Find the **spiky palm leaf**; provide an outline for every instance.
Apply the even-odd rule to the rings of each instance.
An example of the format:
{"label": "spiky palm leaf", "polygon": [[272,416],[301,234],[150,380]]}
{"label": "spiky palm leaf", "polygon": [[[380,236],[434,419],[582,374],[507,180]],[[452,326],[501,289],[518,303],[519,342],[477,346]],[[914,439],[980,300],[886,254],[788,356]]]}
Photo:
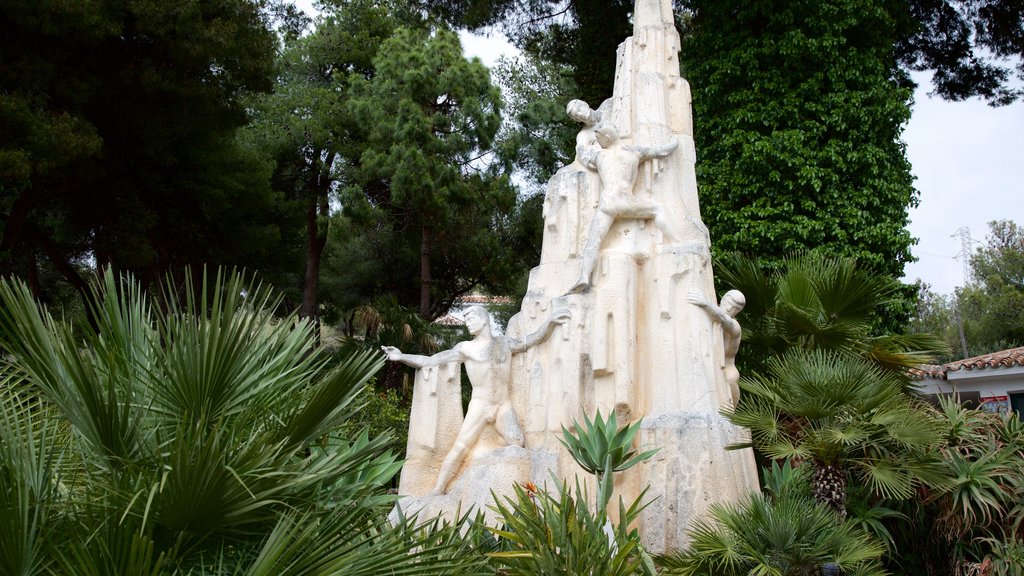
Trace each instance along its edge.
{"label": "spiky palm leaf", "polygon": [[52,562],[47,545],[56,529],[54,518],[60,497],[58,492],[60,464],[67,441],[66,435],[50,416],[53,410],[28,389],[17,369],[0,358],[0,573],[24,575],[42,574]]}
{"label": "spiky palm leaf", "polygon": [[744,354],[740,356],[741,368],[760,370],[767,358],[780,355],[793,348],[835,350],[860,355],[889,370],[901,371],[924,363],[944,347],[940,340],[930,335],[879,336],[871,332],[878,312],[898,296],[899,284],[858,267],[853,259],[827,257],[814,253],[790,256],[778,270],[764,271],[753,258],[733,253],[724,255],[716,261],[716,270],[725,285],[743,292],[747,300],[743,323]]}
{"label": "spiky palm leaf", "polygon": [[848,575],[887,575],[879,560],[885,549],[865,532],[848,521],[838,520],[831,510],[814,502],[796,490],[784,490],[780,496],[753,494],[745,501],[734,504],[712,504],[710,520],[696,522],[689,532],[691,543],[688,549],[662,558],[660,562],[666,575],[742,576],[753,575],[765,576],[818,575],[825,562],[836,563]]}
{"label": "spiky palm leaf", "polygon": [[554,576],[574,576],[585,574],[605,576],[649,574],[638,532],[628,526],[638,518],[643,508],[643,494],[628,507],[620,501],[619,523],[610,536],[606,533],[607,516],[602,510],[592,514],[586,504],[588,497],[578,484],[573,492],[563,483],[556,493],[515,486],[515,495],[504,500],[495,499],[494,510],[502,527],[488,529],[498,538],[500,550],[488,554],[500,569],[499,573],[511,576],[533,576],[539,574]]}
{"label": "spiky palm leaf", "polygon": [[[312,329],[294,316],[278,319],[269,313],[278,303],[267,288],[251,285],[236,275],[185,283],[186,300],[155,311],[136,284],[107,274],[96,288],[96,314],[100,331],[78,340],[72,330],[35,305],[26,287],[0,280],[0,341],[31,394],[49,408],[32,412],[49,423],[34,430],[68,429],[74,432],[64,444],[48,444],[40,454],[53,454],[54,446],[69,450],[78,469],[54,516],[65,520],[47,548],[49,556],[32,553],[34,566],[57,560],[63,573],[237,573],[269,566],[270,573],[362,574],[388,564],[396,574],[437,574],[433,561],[445,566],[473,566],[456,552],[461,545],[444,530],[389,526],[384,519],[390,499],[383,497],[383,487],[398,468],[385,437],[344,439],[332,432],[359,408],[360,390],[384,361],[378,352],[364,351],[332,365],[314,350]],[[290,550],[305,551],[305,556],[287,564],[262,560],[282,538]],[[20,550],[38,550],[40,530],[25,533]],[[16,477],[18,494],[33,490],[29,479]],[[45,509],[35,526],[47,527]],[[40,492],[34,502],[46,503]]]}
{"label": "spiky palm leaf", "polygon": [[919,482],[942,483],[943,476],[935,458],[929,456],[926,448],[935,444],[941,436],[941,426],[916,400],[903,391],[903,382],[893,374],[858,356],[836,352],[794,350],[782,357],[769,360],[767,374],[744,377],[739,384],[745,392],[737,406],[724,412],[733,423],[751,428],[752,445],[772,459],[812,460],[820,470],[832,465],[834,474],[820,477],[829,481],[829,486],[819,485],[819,493],[842,495],[846,468],[880,497],[909,498]]}

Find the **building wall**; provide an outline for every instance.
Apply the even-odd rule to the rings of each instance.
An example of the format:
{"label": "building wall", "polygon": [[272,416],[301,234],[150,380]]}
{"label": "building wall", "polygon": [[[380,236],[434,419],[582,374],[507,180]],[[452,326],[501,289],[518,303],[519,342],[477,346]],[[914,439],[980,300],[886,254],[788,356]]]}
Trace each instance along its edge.
{"label": "building wall", "polygon": [[981,369],[950,371],[946,373],[946,380],[928,377],[918,383],[918,390],[924,395],[959,394],[963,400],[978,401],[987,404],[986,408],[997,410],[1002,403],[1008,410],[1014,397],[1018,397],[1018,403],[1024,402],[1024,366],[1013,366]]}

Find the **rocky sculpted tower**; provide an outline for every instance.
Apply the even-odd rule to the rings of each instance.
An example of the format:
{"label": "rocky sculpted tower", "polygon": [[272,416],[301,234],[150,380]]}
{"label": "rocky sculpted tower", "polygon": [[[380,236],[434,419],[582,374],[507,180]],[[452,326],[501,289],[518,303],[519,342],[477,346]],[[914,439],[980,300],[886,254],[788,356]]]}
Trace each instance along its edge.
{"label": "rocky sculpted tower", "polygon": [[578,103],[575,118],[583,122],[575,162],[561,169],[547,185],[542,260],[532,272],[521,311],[508,323],[507,336],[513,340],[543,330],[555,310],[569,309],[570,319],[548,331],[551,336],[506,358],[512,365],[508,396],[520,424],[524,445],[512,445],[490,425],[483,429],[444,495],[429,495],[462,426],[458,363],[426,367],[416,373],[407,462],[399,486],[404,509],[430,515],[490,505],[491,492],[510,495],[513,483],[530,481],[551,486],[551,478],[587,477],[558,442],[562,427],[598,411],[617,414],[618,422],[642,421],[639,445],[661,449],[653,458],[617,476],[616,492],[629,502],[650,485],[639,528],[648,550],[662,552],[684,546],[686,528],[714,502],[736,501],[759,487],[751,450],[725,450],[726,445],[743,440],[743,433],[718,413],[733,401],[721,324],[687,295],[698,294],[713,304],[715,297],[708,230],[701,220],[694,167],[695,155],[689,86],[679,75],[679,41],[669,0],[636,0],[633,35],[618,47],[614,94],[595,110]]}

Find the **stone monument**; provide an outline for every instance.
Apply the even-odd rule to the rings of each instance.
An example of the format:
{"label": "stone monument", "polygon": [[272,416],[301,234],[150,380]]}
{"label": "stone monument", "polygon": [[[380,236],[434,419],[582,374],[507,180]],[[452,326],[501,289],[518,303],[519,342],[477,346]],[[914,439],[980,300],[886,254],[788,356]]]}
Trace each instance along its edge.
{"label": "stone monument", "polygon": [[[487,508],[493,496],[511,495],[513,483],[551,484],[551,478],[588,478],[558,441],[562,429],[587,414],[615,412],[620,423],[642,420],[638,445],[661,449],[653,458],[616,476],[615,492],[629,502],[650,486],[639,529],[647,549],[658,554],[686,545],[685,529],[713,503],[736,501],[759,488],[751,450],[728,451],[726,445],[743,440],[745,434],[718,413],[737,399],[735,359],[740,329],[734,318],[742,307],[742,295],[729,294],[716,306],[708,231],[700,217],[695,174],[695,155],[688,83],[679,76],[679,42],[669,0],[636,0],[633,35],[618,47],[614,94],[595,110],[579,100],[569,103],[568,114],[584,125],[577,139],[576,160],[553,175],[546,190],[542,260],[532,272],[521,311],[510,320],[504,343],[487,354],[470,352],[483,329],[480,319],[466,317],[475,340],[430,358],[409,358],[392,349],[388,356],[420,367],[415,380],[407,457],[399,488],[403,512],[429,515]],[[483,388],[496,400],[475,406],[477,388],[464,420],[460,403],[459,363],[479,371],[487,361],[494,362],[505,385],[491,379]]]}

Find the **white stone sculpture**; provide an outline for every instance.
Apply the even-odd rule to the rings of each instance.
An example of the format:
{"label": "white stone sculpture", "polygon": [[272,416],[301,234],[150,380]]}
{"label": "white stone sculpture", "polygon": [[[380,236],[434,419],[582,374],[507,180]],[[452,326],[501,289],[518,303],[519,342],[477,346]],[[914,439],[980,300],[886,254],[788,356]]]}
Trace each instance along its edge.
{"label": "white stone sculpture", "polygon": [[576,156],[574,161],[582,163],[581,157],[584,151],[593,147],[596,143],[596,139],[595,128],[601,120],[602,116],[600,111],[591,109],[587,103],[581,100],[576,99],[571,101],[567,104],[566,113],[572,120],[582,123],[584,126],[577,135],[575,148]]}
{"label": "white stone sculpture", "polygon": [[[660,448],[654,457],[614,476],[615,495],[629,502],[646,492],[646,505],[637,526],[647,550],[662,554],[687,545],[687,528],[696,520],[706,519],[710,504],[736,502],[759,488],[752,450],[726,450],[727,445],[748,441],[748,435],[720,414],[735,401],[735,352],[739,342],[732,295],[719,304],[695,305],[689,295],[715,294],[708,230],[701,220],[697,189],[689,85],[679,76],[678,41],[670,0],[635,0],[633,35],[618,47],[614,93],[595,110],[580,100],[567,105],[568,115],[584,125],[577,136],[577,159],[554,174],[546,189],[541,262],[531,273],[520,311],[509,322],[506,334],[513,342],[550,332],[552,313],[567,308],[572,314],[555,335],[508,355],[491,369],[501,373],[501,386],[484,385],[503,394],[485,404],[496,422],[498,410],[507,401],[522,431],[522,447],[513,445],[492,426],[484,426],[473,446],[472,423],[462,425],[458,363],[418,369],[414,390],[406,464],[402,472],[399,507],[406,515],[419,512],[421,518],[473,509],[488,514],[494,498],[511,495],[515,482],[552,486],[552,477],[569,482],[592,482],[559,442],[563,427],[586,415],[615,413],[619,422],[641,422],[636,446]],[[446,483],[452,477],[443,496],[427,496],[433,486]],[[465,422],[480,422],[480,412],[471,407]],[[464,447],[453,457],[449,452],[456,443]]]}
{"label": "white stone sculpture", "polygon": [[666,157],[677,149],[678,143],[674,140],[660,147],[626,146],[621,144],[618,131],[612,123],[601,123],[595,129],[596,140],[600,146],[587,148],[581,151],[583,163],[597,170],[601,183],[599,207],[592,220],[586,246],[583,251],[580,277],[569,292],[579,292],[589,289],[601,244],[616,218],[652,219],[668,240],[673,242],[678,240],[669,222],[667,212],[661,204],[636,192],[635,187],[641,162]]}
{"label": "white stone sculpture", "polygon": [[740,345],[742,332],[740,324],[735,318],[742,310],[747,302],[743,293],[737,290],[730,290],[723,295],[720,302],[717,306],[697,292],[688,293],[687,300],[691,303],[700,307],[713,319],[720,325],[722,331],[723,345],[722,369],[726,382],[729,386],[733,403],[739,402],[739,393],[738,382],[740,375],[735,363],[737,353]]}
{"label": "white stone sculpture", "polygon": [[557,309],[540,329],[523,338],[512,338],[492,333],[492,317],[483,306],[472,306],[465,313],[466,326],[474,339],[458,343],[454,348],[429,356],[406,354],[394,347],[382,347],[389,360],[401,362],[415,368],[437,367],[452,363],[460,363],[465,366],[472,388],[472,395],[460,429],[453,445],[443,462],[431,495],[441,495],[457,473],[466,456],[476,443],[485,427],[492,424],[508,446],[523,446],[524,436],[519,420],[509,398],[511,357],[547,339],[556,326],[569,320],[569,310]]}

